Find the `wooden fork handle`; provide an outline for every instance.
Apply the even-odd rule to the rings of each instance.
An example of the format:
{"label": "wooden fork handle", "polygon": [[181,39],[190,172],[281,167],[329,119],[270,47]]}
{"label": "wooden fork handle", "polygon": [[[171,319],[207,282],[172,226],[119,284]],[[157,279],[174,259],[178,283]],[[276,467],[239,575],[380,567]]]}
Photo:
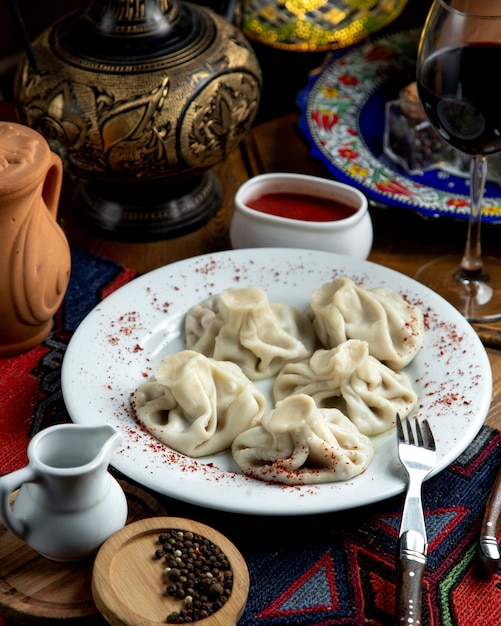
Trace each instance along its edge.
{"label": "wooden fork handle", "polygon": [[398,551],[398,563],[395,622],[395,626],[421,626],[422,599],[422,590],[423,576],[426,564],[426,543],[419,533],[409,531],[400,537]]}

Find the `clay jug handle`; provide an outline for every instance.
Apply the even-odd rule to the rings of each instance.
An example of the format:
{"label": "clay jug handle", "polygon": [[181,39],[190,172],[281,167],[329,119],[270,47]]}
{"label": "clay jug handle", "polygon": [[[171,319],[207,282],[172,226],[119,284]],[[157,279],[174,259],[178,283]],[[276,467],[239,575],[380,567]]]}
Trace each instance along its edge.
{"label": "clay jug handle", "polygon": [[60,196],[61,192],[63,175],[63,167],[61,159],[56,153],[52,152],[49,166],[44,183],[42,192],[42,196],[51,216],[56,220]]}
{"label": "clay jug handle", "polygon": [[29,482],[36,482],[37,476],[35,471],[29,464],[28,466],[1,477],[0,480],[0,518],[7,529],[20,539],[25,539],[28,529],[26,522],[15,516],[12,511],[10,501],[12,493],[22,485]]}

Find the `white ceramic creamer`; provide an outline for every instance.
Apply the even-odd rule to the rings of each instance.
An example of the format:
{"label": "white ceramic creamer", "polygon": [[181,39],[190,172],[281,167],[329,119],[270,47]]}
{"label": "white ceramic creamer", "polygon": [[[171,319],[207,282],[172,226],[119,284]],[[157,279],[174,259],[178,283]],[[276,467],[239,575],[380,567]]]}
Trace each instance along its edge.
{"label": "white ceramic creamer", "polygon": [[[122,436],[114,427],[107,425],[92,425],[62,424],[47,428],[34,436],[28,447],[28,465],[0,478],[0,516],[6,528],[42,555],[50,559],[60,561],[78,561],[91,556],[109,536],[124,526],[127,518],[127,501],[121,486],[108,471],[109,458],[122,440]],[[12,492],[20,488],[13,505],[10,504]]]}

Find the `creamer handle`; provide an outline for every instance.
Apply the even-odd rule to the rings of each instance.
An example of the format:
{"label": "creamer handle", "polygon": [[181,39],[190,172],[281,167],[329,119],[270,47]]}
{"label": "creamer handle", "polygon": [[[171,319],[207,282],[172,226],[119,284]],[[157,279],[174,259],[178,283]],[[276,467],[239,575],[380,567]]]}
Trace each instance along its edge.
{"label": "creamer handle", "polygon": [[0,517],[5,527],[12,533],[19,538],[24,540],[28,530],[25,522],[14,515],[10,504],[11,494],[23,484],[36,481],[37,477],[36,472],[29,464],[28,466],[1,477],[0,480]]}

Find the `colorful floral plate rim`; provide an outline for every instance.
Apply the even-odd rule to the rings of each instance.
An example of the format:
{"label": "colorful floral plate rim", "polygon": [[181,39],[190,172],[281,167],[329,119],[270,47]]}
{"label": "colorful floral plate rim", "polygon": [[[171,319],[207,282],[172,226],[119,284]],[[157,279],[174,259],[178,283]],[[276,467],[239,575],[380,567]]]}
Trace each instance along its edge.
{"label": "colorful floral plate rim", "polygon": [[[419,29],[395,33],[357,47],[342,55],[333,55],[327,64],[316,73],[311,75],[308,85],[298,95],[297,103],[301,111],[299,126],[311,145],[311,155],[322,160],[335,178],[359,188],[374,201],[386,205],[408,208],[428,217],[449,216],[466,219],[469,214],[469,189],[467,177],[458,176],[440,169],[430,170],[422,174],[412,176],[399,169],[383,152],[384,113],[386,103],[397,97],[401,88],[414,80]],[[501,223],[501,188],[494,180],[486,184],[482,222]]]}

